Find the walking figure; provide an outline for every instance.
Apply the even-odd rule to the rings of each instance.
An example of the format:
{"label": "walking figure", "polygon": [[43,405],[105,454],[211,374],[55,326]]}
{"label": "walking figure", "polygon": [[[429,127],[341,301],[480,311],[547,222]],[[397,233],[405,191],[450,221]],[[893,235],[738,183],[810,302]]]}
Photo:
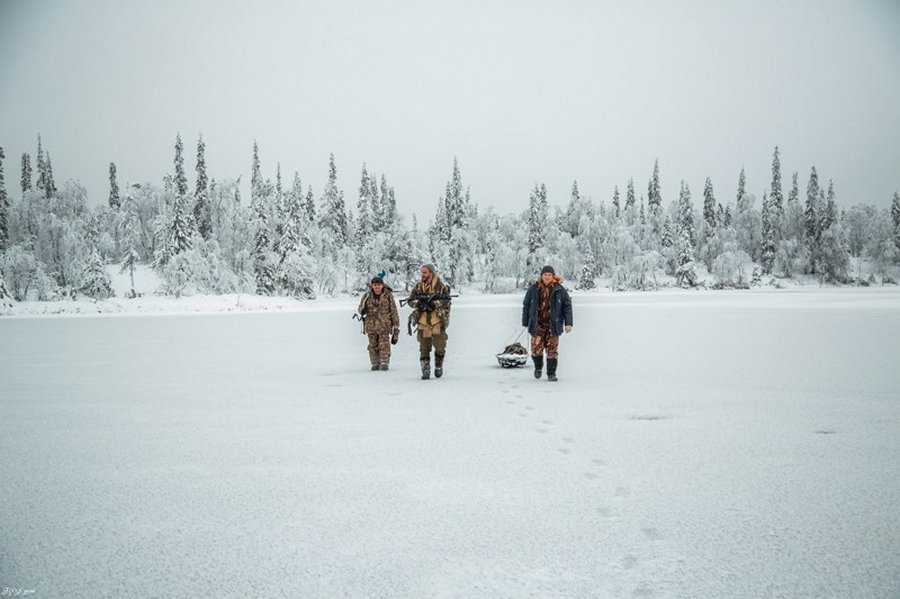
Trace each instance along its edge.
{"label": "walking figure", "polygon": [[391,353],[391,345],[396,344],[399,337],[399,319],[397,306],[391,288],[384,284],[382,277],[376,276],[371,281],[368,289],[361,298],[358,309],[359,314],[363,321],[363,329],[368,338],[368,350],[372,371],[381,370],[388,370]]}
{"label": "walking figure", "polygon": [[553,267],[548,265],[543,267],[539,279],[528,288],[523,301],[522,326],[527,327],[531,338],[531,347],[535,378],[541,379],[545,352],[547,357],[547,380],[557,382],[559,336],[571,332],[573,320],[571,299],[566,289],[562,286],[560,278],[556,276]]}

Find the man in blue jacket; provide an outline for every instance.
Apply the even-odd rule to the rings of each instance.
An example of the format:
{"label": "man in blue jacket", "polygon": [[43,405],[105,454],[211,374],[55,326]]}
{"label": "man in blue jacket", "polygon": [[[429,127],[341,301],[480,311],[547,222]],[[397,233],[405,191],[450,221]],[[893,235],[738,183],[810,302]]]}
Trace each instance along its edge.
{"label": "man in blue jacket", "polygon": [[528,288],[523,302],[522,325],[528,328],[531,339],[531,347],[535,378],[541,378],[544,361],[544,353],[547,353],[547,377],[549,381],[557,381],[558,352],[559,336],[564,332],[571,332],[573,321],[571,299],[566,289],[562,286],[560,278],[556,276],[553,267],[548,265],[542,269],[540,278]]}

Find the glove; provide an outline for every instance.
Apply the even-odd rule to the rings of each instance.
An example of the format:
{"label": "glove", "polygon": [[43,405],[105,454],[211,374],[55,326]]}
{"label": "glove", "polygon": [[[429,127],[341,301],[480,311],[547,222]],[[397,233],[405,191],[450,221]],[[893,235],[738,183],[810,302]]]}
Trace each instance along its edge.
{"label": "glove", "polygon": [[391,344],[395,346],[398,342],[399,336],[399,329],[395,328],[392,332],[391,340]]}
{"label": "glove", "polygon": [[572,330],[572,325],[565,325],[564,329],[565,331],[565,333],[570,333]]}

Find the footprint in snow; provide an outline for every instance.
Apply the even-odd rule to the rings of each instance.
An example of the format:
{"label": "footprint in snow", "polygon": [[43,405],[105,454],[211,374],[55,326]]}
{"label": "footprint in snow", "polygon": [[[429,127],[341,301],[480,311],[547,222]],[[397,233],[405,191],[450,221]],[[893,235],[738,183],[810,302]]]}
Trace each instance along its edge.
{"label": "footprint in snow", "polygon": [[598,474],[594,472],[585,472],[583,476],[587,479],[590,480],[595,480],[599,478],[599,474]]}
{"label": "footprint in snow", "polygon": [[657,529],[650,527],[652,528],[646,528],[642,529],[643,534],[652,541],[662,540],[662,536]]}
{"label": "footprint in snow", "polygon": [[615,497],[621,497],[619,498],[630,497],[631,493],[630,489],[626,487],[617,487],[614,494]]}
{"label": "footprint in snow", "polygon": [[536,429],[537,432],[543,434],[547,433],[548,431],[548,429],[544,428],[543,428]]}
{"label": "footprint in snow", "polygon": [[572,453],[572,450],[564,447],[565,448],[558,448],[558,450],[560,453],[567,454],[567,455]]}

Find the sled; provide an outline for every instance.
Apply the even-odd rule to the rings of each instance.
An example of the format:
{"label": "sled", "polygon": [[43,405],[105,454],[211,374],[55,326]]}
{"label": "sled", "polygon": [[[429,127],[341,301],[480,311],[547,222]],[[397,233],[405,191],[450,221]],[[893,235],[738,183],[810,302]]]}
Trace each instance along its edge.
{"label": "sled", "polygon": [[528,350],[517,342],[505,347],[501,352],[496,355],[499,365],[504,368],[513,368],[522,367],[526,365],[528,357]]}

